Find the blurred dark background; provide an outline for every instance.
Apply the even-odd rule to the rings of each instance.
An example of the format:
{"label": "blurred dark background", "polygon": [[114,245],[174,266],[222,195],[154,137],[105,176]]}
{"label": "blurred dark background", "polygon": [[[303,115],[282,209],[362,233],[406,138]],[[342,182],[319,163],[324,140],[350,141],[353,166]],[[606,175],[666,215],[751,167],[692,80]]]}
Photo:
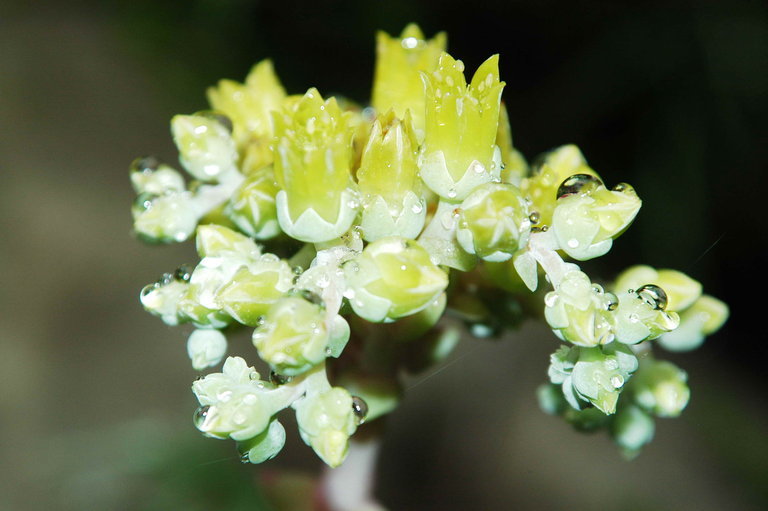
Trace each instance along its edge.
{"label": "blurred dark background", "polygon": [[693,398],[682,419],[657,421],[657,438],[636,461],[625,463],[605,436],[582,436],[538,410],[533,391],[546,377],[547,355],[559,345],[549,331],[532,322],[502,342],[466,340],[445,370],[417,383],[391,418],[381,461],[378,495],[393,511],[501,509],[755,510],[768,508],[768,403],[762,387],[765,372],[766,206],[768,143],[768,6],[760,1],[682,2],[511,1],[481,2],[270,2],[239,0],[4,1],[0,7],[0,292],[0,496],[0,509],[268,509],[252,479],[276,467],[314,472],[319,466],[290,424],[287,450],[264,468],[240,465],[232,443],[201,439],[191,424],[193,371],[188,367],[184,344],[188,328],[170,329],[140,310],[138,289],[181,262],[196,260],[190,246],[147,247],[131,237],[129,162],[147,152],[175,162],[168,126],[171,115],[205,108],[204,89],[223,77],[242,80],[253,63],[269,56],[289,93],[300,93],[312,86],[365,103],[371,87],[376,29],[398,34],[408,22],[417,21],[428,36],[447,30],[450,52],[472,71],[491,54],[498,53],[516,146],[529,158],[563,143],[576,143],[607,183],[632,182],[645,202],[638,219],[607,256],[589,265],[589,273],[608,278],[630,263],[682,269],[731,306],[731,320],[697,352],[669,357],[688,371]]}

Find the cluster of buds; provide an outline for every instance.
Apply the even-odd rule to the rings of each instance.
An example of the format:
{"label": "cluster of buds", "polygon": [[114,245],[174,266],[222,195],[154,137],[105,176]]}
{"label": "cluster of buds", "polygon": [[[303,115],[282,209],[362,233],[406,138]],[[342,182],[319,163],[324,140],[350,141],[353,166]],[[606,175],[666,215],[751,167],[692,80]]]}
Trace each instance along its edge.
{"label": "cluster of buds", "polygon": [[[211,110],[173,117],[171,128],[189,183],[179,171],[149,156],[135,160],[130,177],[138,196],[133,211],[135,232],[144,241],[167,243],[195,239],[199,263],[182,266],[141,290],[142,305],[169,325],[192,324],[187,350],[196,371],[218,366],[228,354],[227,334],[238,328],[252,328],[252,345],[270,375],[265,379],[241,357],[226,357],[222,369],[196,381],[192,388],[200,404],[194,423],[207,437],[235,439],[244,462],[259,463],[277,455],[287,436],[276,415],[287,408],[294,408],[301,438],[330,466],[342,464],[356,428],[394,410],[401,395],[402,373],[421,371],[445,358],[456,344],[461,320],[477,338],[497,334],[519,323],[523,311],[537,306],[558,338],[567,343],[552,355],[548,383],[539,393],[543,407],[582,429],[606,428],[626,453],[634,453],[653,436],[653,416],[674,417],[685,407],[689,395],[684,372],[651,356],[652,341],[675,352],[694,348],[723,324],[729,312],[724,303],[703,294],[699,283],[681,273],[637,265],[611,283],[597,284],[574,263],[605,255],[637,215],[641,202],[631,185],[622,183],[608,189],[577,147],[568,144],[543,155],[530,167],[512,143],[497,55],[489,57],[467,81],[463,63],[447,53],[444,33],[429,40],[412,24],[398,38],[379,33],[372,105],[364,108],[345,100],[324,97],[314,88],[295,96],[286,94],[268,60],[256,65],[243,83],[224,80],[208,91]],[[542,273],[553,290],[539,293]]]}

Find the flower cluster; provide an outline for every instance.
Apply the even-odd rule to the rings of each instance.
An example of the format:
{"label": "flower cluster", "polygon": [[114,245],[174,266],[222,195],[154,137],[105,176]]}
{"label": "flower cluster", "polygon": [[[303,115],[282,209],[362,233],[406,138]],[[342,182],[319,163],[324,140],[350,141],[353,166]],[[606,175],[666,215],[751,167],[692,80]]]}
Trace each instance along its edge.
{"label": "flower cluster", "polygon": [[402,396],[400,379],[404,371],[421,371],[447,357],[459,339],[456,320],[465,322],[476,337],[496,335],[520,322],[522,310],[532,310],[542,274],[553,288],[543,296],[543,318],[565,344],[550,357],[549,382],[538,392],[543,408],[582,429],[606,428],[625,452],[632,455],[653,436],[653,417],[678,416],[690,397],[684,371],[651,356],[652,343],[677,352],[694,348],[726,321],[728,306],[702,292],[701,284],[679,272],[636,265],[610,283],[596,283],[575,263],[604,255],[636,217],[642,203],[630,184],[607,187],[576,146],[565,145],[541,156],[530,168],[512,143],[508,114],[503,104],[498,55],[490,56],[468,80],[463,63],[447,53],[444,33],[429,40],[412,24],[398,38],[379,33],[372,105],[364,108],[349,101],[324,97],[314,87],[300,95],[287,95],[268,60],[256,65],[243,83],[224,80],[207,92],[211,109],[172,118],[171,129],[187,179],[176,169],[149,156],[134,161],[130,178],[138,197],[132,209],[135,233],[143,240],[162,244],[194,238],[200,262],[182,266],[141,290],[142,305],[169,325],[193,324],[186,350],[196,371],[217,366],[227,356],[229,331],[249,326],[255,353],[271,374],[266,380],[241,357],[227,357],[222,369],[196,381],[192,388],[200,404],[194,423],[207,437],[235,439],[245,462],[260,463],[278,454],[287,435],[276,414],[294,408],[301,438],[331,467],[342,463],[356,428],[393,410]]}

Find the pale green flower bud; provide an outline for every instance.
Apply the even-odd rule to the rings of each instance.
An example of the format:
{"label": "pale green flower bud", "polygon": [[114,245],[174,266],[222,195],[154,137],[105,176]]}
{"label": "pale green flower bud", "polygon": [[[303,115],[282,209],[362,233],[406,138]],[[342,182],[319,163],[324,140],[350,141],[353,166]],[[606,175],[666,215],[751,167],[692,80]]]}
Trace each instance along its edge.
{"label": "pale green flower bud", "polygon": [[637,404],[646,410],[660,417],[677,417],[686,406],[690,397],[690,391],[687,385],[687,374],[672,363],[666,361],[644,360],[632,381],[631,387]]}
{"label": "pale green flower bud", "polygon": [[240,323],[250,326],[257,326],[261,316],[265,315],[271,306],[291,289],[294,275],[289,264],[285,261],[272,254],[266,254],[247,267],[242,267],[235,273],[230,281],[217,290],[215,300],[222,309]]}
{"label": "pale green flower bud", "polygon": [[234,141],[226,124],[228,121],[214,114],[194,115],[177,115],[173,117],[171,124],[174,141],[179,151],[181,164],[193,177],[205,182],[218,181],[228,174],[237,172],[236,166],[238,157]]}
{"label": "pale green flower bud", "polygon": [[243,463],[248,462],[258,464],[273,458],[278,454],[285,444],[286,436],[285,430],[281,423],[276,419],[272,419],[268,427],[262,432],[256,436],[238,443],[238,449],[241,454],[241,460]]}
{"label": "pale green flower bud", "polygon": [[418,170],[416,154],[418,142],[411,126],[410,115],[407,111],[404,120],[395,119],[393,112],[389,112],[374,122],[369,138],[362,154],[360,167],[357,172],[358,184],[363,203],[361,226],[365,240],[372,241],[383,237],[396,235],[414,239],[423,228],[426,216],[426,203],[421,194],[421,182],[418,177]]}
{"label": "pale green flower bud", "polygon": [[377,33],[376,62],[372,98],[372,106],[379,112],[385,112],[393,108],[397,117],[404,118],[408,110],[413,118],[413,123],[419,138],[423,139],[424,130],[425,94],[420,72],[430,73],[436,69],[440,55],[446,48],[446,34],[443,32],[437,33],[433,39],[427,40],[422,32],[416,24],[408,24],[399,37],[392,37],[383,32]]}
{"label": "pale green flower bud", "polygon": [[678,327],[680,320],[679,315],[675,312],[666,312],[667,300],[665,291],[654,284],[648,284],[630,292],[618,294],[619,304],[614,313],[615,326],[614,331],[617,341],[627,344],[635,344],[645,340],[652,340],[664,333],[671,331]]}
{"label": "pale green flower bud", "polygon": [[558,337],[578,345],[587,347],[610,343],[614,340],[613,326],[615,321],[611,311],[617,306],[617,298],[611,293],[605,293],[600,285],[592,284],[587,275],[580,271],[576,270],[566,273],[556,289],[545,296],[545,319]]}
{"label": "pale green flower bud", "polygon": [[177,270],[175,274],[166,273],[156,282],[148,285],[143,288],[140,294],[140,300],[145,309],[152,314],[160,317],[168,326],[175,326],[185,319],[179,316],[179,303],[187,292],[188,288],[189,270],[186,266],[182,266]]}
{"label": "pale green flower bud", "polygon": [[487,183],[476,188],[461,204],[457,232],[457,239],[462,248],[471,254],[475,254],[487,261],[498,262],[510,259],[517,250],[527,244],[531,225],[528,208],[524,198],[517,187],[511,184]]}
{"label": "pale green flower bud", "polygon": [[130,177],[132,185],[138,195],[145,193],[153,195],[162,195],[169,192],[180,192],[185,190],[185,182],[183,176],[177,171],[169,166],[159,162],[156,158],[150,157],[144,157],[136,159],[132,164],[131,167]]}
{"label": "pale green flower bud", "polygon": [[225,285],[230,282],[241,267],[255,265],[257,268],[260,263],[271,263],[278,260],[273,254],[261,254],[259,248],[251,239],[225,227],[211,224],[198,227],[197,250],[202,258],[200,262],[191,274],[188,291],[179,303],[179,310],[198,327],[220,328],[227,325],[233,318],[223,308],[222,304],[218,301],[218,292]]}
{"label": "pale green flower bud", "polygon": [[252,340],[262,359],[269,364],[277,373],[289,376],[301,374],[322,361],[329,355],[340,352],[338,345],[342,347],[349,337],[349,327],[340,315],[328,320],[324,309],[321,305],[296,296],[289,296],[281,299],[271,306],[261,323],[254,332]]}
{"label": "pale green flower bud", "polygon": [[287,235],[299,240],[314,243],[328,241],[337,238],[349,230],[356,216],[359,204],[350,172],[353,154],[352,138],[353,128],[350,124],[350,115],[342,112],[334,97],[324,102],[317,89],[311,89],[295,104],[273,115],[276,139],[274,171],[277,182],[281,189],[276,196],[277,215],[280,226]]}
{"label": "pale green flower bud", "polygon": [[280,231],[277,219],[275,200],[278,190],[272,167],[265,167],[247,175],[244,181],[234,192],[225,209],[225,214],[236,226],[251,237],[262,240],[271,238],[277,235]]}
{"label": "pale green flower bud", "polygon": [[430,258],[430,254],[415,241],[394,237],[388,237],[376,241],[368,245],[359,256],[345,264],[344,268],[350,292],[349,300],[355,313],[367,320],[377,322],[387,319],[395,319],[417,313],[438,298],[448,285],[448,277],[445,272],[435,265]]}
{"label": "pale green flower bud", "polygon": [[680,326],[670,332],[662,334],[657,341],[661,346],[670,351],[689,351],[698,347],[704,342],[705,337],[717,331],[722,326],[729,316],[729,308],[725,303],[709,295],[702,295],[689,307],[680,313]]}
{"label": "pale green flower bud", "polygon": [[253,260],[261,255],[260,249],[252,239],[224,226],[214,224],[200,225],[197,231],[196,244],[196,250],[201,258],[212,257],[220,258],[223,257],[237,257],[243,260]]}
{"label": "pale green flower bud", "polygon": [[573,145],[565,145],[551,151],[539,157],[532,167],[533,175],[522,180],[521,187],[522,192],[532,201],[531,207],[537,214],[540,227],[551,225],[553,212],[557,203],[558,189],[565,179],[575,174],[588,174],[600,179],[596,172],[588,166],[586,160],[577,146]]}
{"label": "pale green flower bud", "polygon": [[666,310],[680,312],[688,308],[702,295],[702,284],[679,271],[668,269],[662,269],[658,270],[650,266],[644,265],[637,265],[626,269],[616,279],[614,289],[618,292],[624,292],[630,289],[638,289],[647,283],[652,283],[664,289],[667,298]]}
{"label": "pale green flower bud", "polygon": [[632,458],[638,454],[639,450],[653,439],[655,428],[655,424],[653,418],[641,409],[632,405],[620,407],[614,419],[611,424],[611,435],[616,443],[620,446],[626,457]]}
{"label": "pale green flower bud", "polygon": [[492,56],[479,67],[468,87],[463,73],[464,65],[444,52],[440,58],[438,68],[432,73],[423,75],[426,88],[426,130],[420,166],[422,179],[432,191],[449,200],[462,200],[477,186],[487,182],[500,180],[501,164],[501,153],[496,143],[501,93],[505,83],[499,81],[498,55]]}
{"label": "pale green flower bud", "polygon": [[279,409],[264,391],[266,383],[259,380],[259,374],[240,357],[229,357],[225,362],[221,373],[214,373],[194,382],[192,388],[201,406],[195,414],[195,423],[197,428],[206,435],[217,438],[231,438],[238,441],[246,440],[254,437],[265,430],[269,424],[271,416]]}
{"label": "pale green flower bud", "polygon": [[225,337],[219,330],[211,329],[203,330],[199,329],[192,332],[187,341],[187,351],[192,363],[192,367],[196,370],[200,370],[217,365],[223,358],[226,353],[227,347],[227,342]]}
{"label": "pale green flower bud", "polygon": [[614,413],[619,395],[626,381],[637,368],[638,361],[628,347],[613,343],[606,346],[591,348],[574,347],[570,348],[563,346],[550,357],[549,377],[552,384],[561,385],[563,397],[576,410],[582,409],[584,403],[589,402],[606,414]]}
{"label": "pale green flower bud", "polygon": [[180,242],[186,240],[195,232],[200,216],[190,192],[184,191],[180,192],[171,192],[160,196],[144,193],[138,196],[132,209],[134,224],[134,230],[141,239],[150,242],[159,243]]}
{"label": "pale green flower bud", "polygon": [[586,348],[579,348],[579,357],[572,370],[572,382],[574,390],[581,399],[588,401],[606,414],[613,414],[616,409],[616,404],[620,393],[625,383],[633,372],[637,369],[638,363],[637,359],[628,347],[613,343],[604,347]]}
{"label": "pale green flower bud", "polygon": [[349,438],[356,430],[356,420],[353,411],[353,400],[349,392],[340,387],[335,387],[317,394],[309,395],[295,405],[296,415],[300,433],[304,442],[311,446],[320,458],[331,467],[337,467],[343,462],[347,455]]}
{"label": "pale green flower bud", "polygon": [[605,255],[612,245],[612,240],[623,232],[634,219],[641,206],[640,200],[632,187],[625,184],[619,185],[613,190],[609,190],[603,186],[601,182],[589,174],[576,174],[565,179],[557,191],[557,204],[554,210],[551,226],[561,248],[567,254],[577,260],[585,260]]}
{"label": "pale green flower bud", "polygon": [[[286,98],[286,93],[274,71],[271,60],[263,60],[252,68],[243,84],[229,80],[221,80],[216,87],[208,88],[207,95],[212,108],[228,116],[233,123],[233,136],[242,152],[250,152],[252,146],[266,147],[271,140],[274,132],[272,124],[271,112],[279,109]],[[268,164],[271,160],[271,154],[264,161]]]}

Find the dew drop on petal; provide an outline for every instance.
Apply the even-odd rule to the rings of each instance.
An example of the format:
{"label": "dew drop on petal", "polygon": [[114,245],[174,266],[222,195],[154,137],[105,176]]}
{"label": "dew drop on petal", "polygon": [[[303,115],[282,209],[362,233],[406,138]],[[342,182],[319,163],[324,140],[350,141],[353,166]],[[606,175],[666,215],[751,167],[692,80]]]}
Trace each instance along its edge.
{"label": "dew drop on petal", "polygon": [[588,194],[602,184],[600,180],[594,176],[589,174],[574,174],[563,181],[558,188],[556,198],[560,199],[564,197],[576,194]]}
{"label": "dew drop on petal", "polygon": [[655,310],[663,310],[667,307],[668,299],[666,292],[660,287],[653,284],[647,284],[637,289],[638,296],[647,304]]}
{"label": "dew drop on petal", "polygon": [[212,413],[210,405],[206,405],[198,408],[195,412],[193,419],[194,423],[197,428],[202,430],[204,424],[210,413]]}
{"label": "dew drop on petal", "polygon": [[364,423],[369,409],[367,403],[361,397],[357,396],[352,396],[352,411],[355,417],[355,421],[358,426]]}

